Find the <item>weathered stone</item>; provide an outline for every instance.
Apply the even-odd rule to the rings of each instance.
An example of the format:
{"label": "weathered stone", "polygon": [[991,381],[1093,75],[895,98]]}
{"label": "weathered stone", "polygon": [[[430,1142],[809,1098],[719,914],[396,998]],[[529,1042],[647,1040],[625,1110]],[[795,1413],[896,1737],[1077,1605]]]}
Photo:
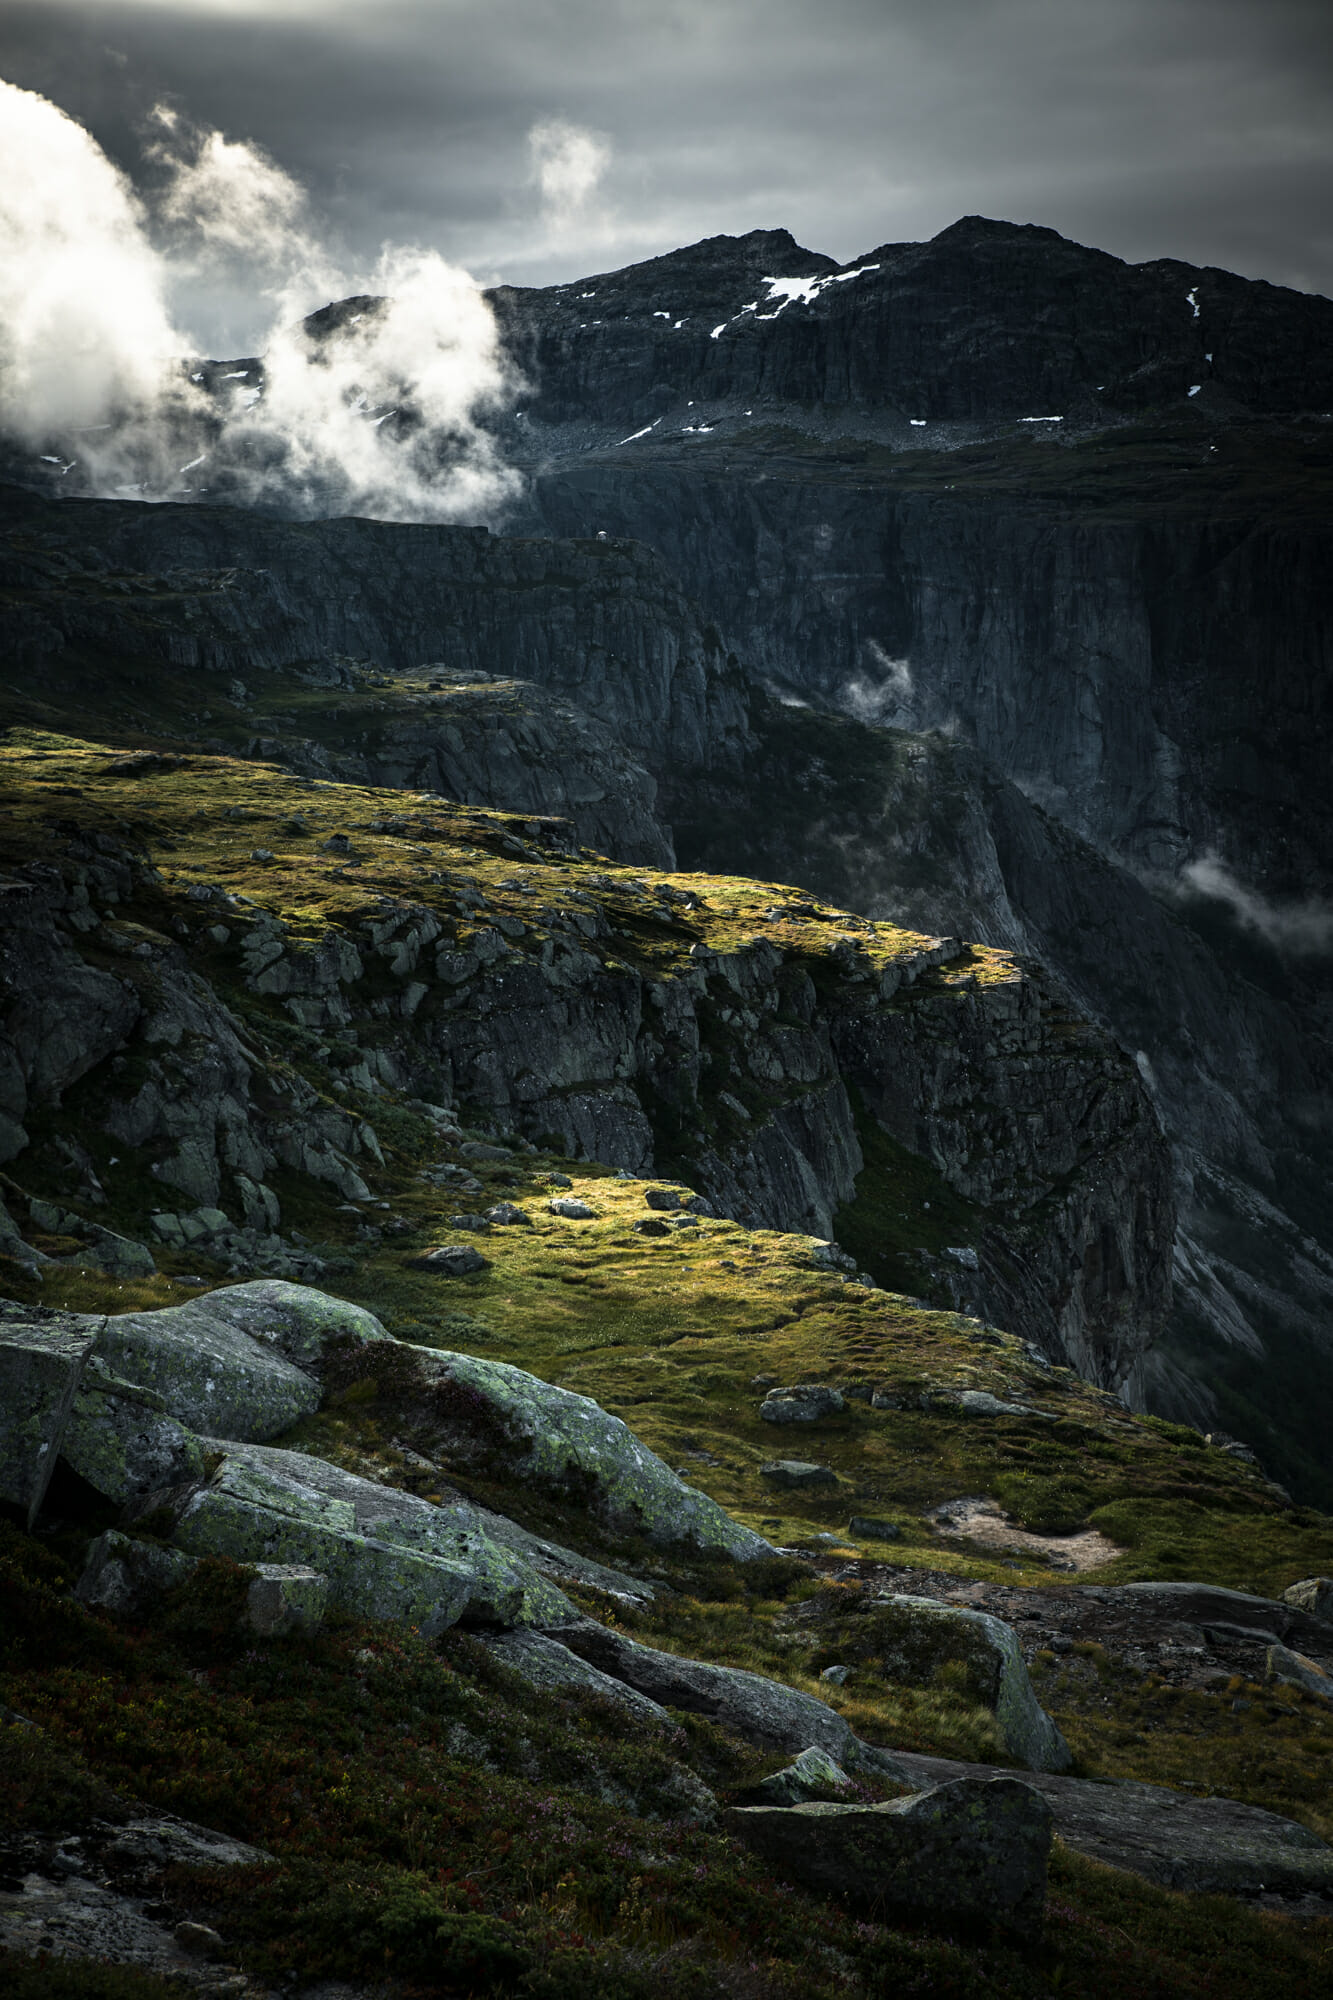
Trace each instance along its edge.
{"label": "weathered stone", "polygon": [[547,1202],[549,1212],[564,1219],[582,1220],[594,1218],[596,1211],[587,1203],[573,1197],[558,1197]]}
{"label": "weathered stone", "polygon": [[958,1394],[956,1401],[957,1407],[964,1416],[1044,1416],[1048,1413],[1035,1411],[1026,1405],[999,1398],[987,1391],[965,1390]]}
{"label": "weathered stone", "polygon": [[[227,1288],[167,1309],[114,1316],[107,1321],[97,1349],[111,1373],[122,1381],[159,1394],[166,1412],[195,1431],[240,1440],[256,1440],[274,1436],[317,1408],[321,1393],[316,1379],[286,1358],[274,1339],[256,1338],[246,1324],[271,1324],[255,1295],[261,1286]],[[287,1287],[286,1291],[300,1294],[305,1288]]]}
{"label": "weathered stone", "polygon": [[620,1632],[587,1619],[548,1634],[598,1668],[664,1706],[702,1714],[766,1749],[795,1754],[814,1746],[848,1769],[870,1769],[893,1780],[902,1774],[892,1755],[861,1742],[841,1715],[813,1696],[748,1671],[689,1660],[642,1645]]}
{"label": "weathered stone", "polygon": [[486,1220],[497,1226],[531,1226],[531,1219],[525,1210],[511,1202],[503,1201],[493,1206],[485,1212]]}
{"label": "weathered stone", "polygon": [[634,1220],[631,1225],[632,1229],[642,1236],[653,1238],[664,1238],[672,1234],[669,1226],[659,1219],[651,1217]]}
{"label": "weathered stone", "polygon": [[648,1206],[654,1210],[670,1212],[679,1210],[682,1205],[682,1199],[678,1190],[662,1188],[651,1188],[645,1191],[645,1200]]}
{"label": "weathered stone", "polygon": [[486,1641],[491,1651],[506,1665],[534,1686],[549,1690],[590,1692],[616,1705],[651,1727],[669,1729],[674,1725],[664,1706],[586,1661],[552,1635],[531,1631],[500,1634]]}
{"label": "weathered stone", "polygon": [[1266,1662],[1266,1677],[1268,1681],[1294,1686],[1333,1705],[1333,1677],[1324,1666],[1305,1655],[1295,1652],[1280,1644],[1274,1644],[1268,1648]]}
{"label": "weathered stone", "polygon": [[277,1279],[264,1279],[220,1288],[210,1293],[206,1302],[210,1313],[266,1347],[273,1349],[294,1366],[308,1372],[316,1372],[328,1346],[335,1341],[381,1342],[390,1338],[382,1323],[367,1309],[311,1287]]}
{"label": "weathered stone", "polygon": [[83,1570],[75,1586],[75,1594],[83,1604],[122,1616],[136,1615],[191,1573],[198,1559],[177,1550],[132,1537],[112,1529],[99,1536],[88,1549]]}
{"label": "weathered stone", "polygon": [[95,1342],[100,1322],[72,1318],[67,1322],[40,1325],[0,1324],[0,1499],[24,1510],[29,1527],[37,1516],[57,1459],[83,1371]]}
{"label": "weathered stone", "polygon": [[768,1484],[781,1488],[799,1490],[837,1485],[836,1473],[829,1467],[808,1461],[780,1460],[763,1463],[760,1468],[761,1476]]}
{"label": "weathered stone", "polygon": [[852,1781],[839,1764],[823,1750],[812,1746],[804,1750],[791,1764],[767,1777],[744,1793],[737,1802],[748,1805],[791,1806],[807,1802],[820,1790],[847,1788]]}
{"label": "weathered stone", "polygon": [[474,1274],[487,1268],[488,1260],[470,1245],[443,1245],[409,1260],[409,1267],[442,1277],[460,1277]]}
{"label": "weathered stone", "polygon": [[769,1391],[759,1410],[761,1419],[773,1424],[813,1423],[841,1413],[846,1405],[840,1391],[830,1386],[817,1384],[799,1384],[789,1387],[776,1387]]}
{"label": "weathered stone", "polygon": [[161,1488],[203,1476],[203,1454],[195,1436],[170,1413],[162,1394],[116,1378],[105,1365],[99,1352],[92,1354],[85,1370],[61,1444],[61,1457],[76,1473],[107,1498],[121,1503]]}
{"label": "weathered stone", "polygon": [[1039,1932],[1044,1908],[1052,1824],[1051,1808],[1033,1788],[1010,1777],[955,1781],[898,1800],[869,1805],[816,1802],[788,1806],[738,1806],[724,1813],[722,1826],[793,1881],[878,1917],[899,1913],[931,1919],[1001,1925],[1026,1938]]}
{"label": "weathered stone", "polygon": [[182,1502],[174,1534],[175,1545],[195,1555],[222,1554],[245,1564],[273,1563],[317,1570],[328,1577],[328,1603],[357,1616],[401,1620],[431,1637],[466,1616],[493,1625],[549,1624],[570,1616],[574,1607],[541,1573],[486,1534],[483,1515],[463,1501],[442,1507],[340,1470],[324,1461],[259,1445],[231,1446],[209,1480]]}
{"label": "weathered stone", "polygon": [[[1166,1788],[1122,1780],[1113,1784],[1034,1772],[1023,1779],[1051,1805],[1057,1834],[1071,1847],[1097,1861],[1130,1871],[1158,1885],[1193,1892],[1256,1896],[1265,1891],[1294,1895],[1310,1892],[1333,1896],[1333,1850],[1304,1826],[1257,1807],[1218,1797],[1198,1798]],[[924,1786],[989,1775],[989,1767],[905,1752],[896,1753],[913,1784]]]}
{"label": "weathered stone", "polygon": [[1333,1624],[1333,1579],[1317,1576],[1301,1580],[1281,1592],[1283,1602],[1309,1615]]}
{"label": "weathered stone", "polygon": [[681,1543],[724,1551],[742,1560],[771,1553],[770,1544],[735,1521],[709,1497],[688,1487],[618,1419],[591,1399],[552,1385],[509,1364],[457,1353],[417,1349],[419,1365],[427,1375],[467,1388],[477,1399],[477,1424],[470,1430],[465,1404],[454,1399],[461,1445],[471,1438],[482,1453],[493,1452],[496,1422],[509,1434],[504,1451],[506,1475],[561,1491],[573,1483],[605,1520],[661,1543]]}
{"label": "weathered stone", "polygon": [[893,1521],[876,1517],[852,1516],[848,1525],[848,1536],[854,1541],[860,1539],[870,1539],[890,1541],[900,1539],[902,1532],[901,1526]]}
{"label": "weathered stone", "polygon": [[450,1229],[460,1229],[470,1233],[488,1233],[491,1225],[488,1216],[471,1212],[453,1213],[448,1217]]}
{"label": "weathered stone", "polygon": [[320,1571],[305,1566],[262,1563],[247,1590],[245,1615],[248,1624],[259,1636],[272,1637],[297,1626],[313,1626],[322,1622],[328,1596],[328,1577]]}
{"label": "weathered stone", "polygon": [[886,1675],[909,1686],[928,1686],[937,1668],[951,1661],[965,1664],[972,1696],[992,1711],[1007,1750],[1031,1769],[1058,1772],[1068,1768],[1072,1756],[1056,1725],[1037,1703],[1014,1631],[1002,1621],[986,1613],[912,1596],[895,1596],[875,1606],[876,1645],[880,1646]]}

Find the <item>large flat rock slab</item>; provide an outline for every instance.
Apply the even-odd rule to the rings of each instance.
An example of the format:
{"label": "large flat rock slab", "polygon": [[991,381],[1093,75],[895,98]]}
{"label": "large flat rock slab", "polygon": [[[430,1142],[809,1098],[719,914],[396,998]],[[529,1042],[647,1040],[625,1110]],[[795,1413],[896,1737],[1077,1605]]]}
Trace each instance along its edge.
{"label": "large flat rock slab", "polygon": [[721,1826],[793,1881],[879,1918],[899,1913],[953,1922],[996,1923],[1027,1937],[1041,1928],[1053,1818],[1048,1802],[1026,1782],[993,1772],[989,1777],[953,1779],[898,1800],[868,1805],[815,1802],[786,1806],[739,1806],[726,1811]]}
{"label": "large flat rock slab", "polygon": [[[1107,1783],[1025,1771],[1022,1782],[1038,1790],[1053,1810],[1055,1832],[1074,1850],[1167,1888],[1242,1896],[1320,1894],[1333,1899],[1333,1850],[1305,1827],[1263,1809],[1222,1798],[1194,1798],[1167,1788],[1126,1781]],[[995,1774],[990,1767],[895,1750],[894,1756],[914,1784],[925,1786]]]}

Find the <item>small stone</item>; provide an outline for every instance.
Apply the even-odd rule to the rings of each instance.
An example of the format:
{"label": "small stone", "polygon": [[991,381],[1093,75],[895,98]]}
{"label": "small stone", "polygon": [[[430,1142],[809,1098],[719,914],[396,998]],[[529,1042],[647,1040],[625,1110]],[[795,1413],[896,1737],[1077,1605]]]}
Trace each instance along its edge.
{"label": "small stone", "polygon": [[1333,1624],[1333,1579],[1322,1576],[1314,1576],[1295,1583],[1282,1592],[1283,1602],[1314,1617]]}
{"label": "small stone", "polygon": [[175,1927],[174,1936],[178,1945],[193,1956],[210,1959],[220,1957],[224,1949],[222,1937],[208,1925],[185,1920]]}
{"label": "small stone", "polygon": [[852,1670],[850,1666],[845,1664],[833,1664],[822,1670],[819,1676],[821,1680],[836,1686],[844,1686],[850,1675]]}
{"label": "small stone", "polygon": [[272,863],[276,858],[274,851],[262,846],[251,851],[250,860],[265,864]]}
{"label": "small stone", "polygon": [[554,1198],[547,1203],[549,1212],[565,1219],[593,1219],[596,1212],[587,1203],[575,1198]]}
{"label": "small stone", "polygon": [[537,1177],[545,1184],[559,1188],[568,1188],[573,1185],[571,1177],[557,1172],[548,1172]]}
{"label": "small stone", "polygon": [[1333,1705],[1333,1676],[1319,1662],[1279,1644],[1268,1647],[1266,1666],[1266,1678],[1269,1682],[1293,1686]]}
{"label": "small stone", "polygon": [[322,851],[343,855],[350,853],[351,843],[349,836],[344,833],[335,833],[322,843]]}
{"label": "small stone", "polygon": [[482,1141],[466,1141],[458,1148],[461,1158],[473,1163],[503,1163],[512,1160],[512,1149]]}
{"label": "small stone", "polygon": [[830,1467],[804,1461],[783,1460],[764,1463],[760,1469],[762,1478],[771,1485],[788,1489],[804,1489],[836,1485],[836,1475]]}
{"label": "small stone", "polygon": [[497,1226],[531,1226],[531,1219],[525,1210],[513,1203],[505,1201],[494,1205],[485,1212],[486,1220]]}
{"label": "small stone", "polygon": [[667,1223],[654,1217],[635,1220],[632,1225],[632,1230],[643,1236],[653,1238],[663,1238],[669,1236],[671,1232]]}
{"label": "small stone", "polygon": [[846,1405],[840,1391],[828,1385],[814,1384],[799,1384],[788,1388],[775,1388],[769,1391],[759,1412],[761,1419],[774,1424],[813,1423],[841,1413]]}
{"label": "small stone", "polygon": [[487,1268],[488,1260],[472,1247],[464,1245],[443,1245],[435,1248],[409,1261],[409,1268],[418,1269],[434,1275],[453,1277],[467,1276]]}
{"label": "small stone", "polygon": [[671,1189],[651,1188],[645,1191],[645,1199],[648,1206],[654,1210],[668,1212],[679,1210],[683,1204],[678,1191]]}
{"label": "small stone", "polygon": [[469,1212],[452,1214],[449,1218],[450,1227],[471,1232],[488,1232],[490,1225],[488,1216]]}
{"label": "small stone", "polygon": [[873,1517],[852,1516],[849,1522],[848,1534],[853,1540],[870,1539],[889,1541],[900,1539],[902,1532],[900,1525],[890,1520]]}

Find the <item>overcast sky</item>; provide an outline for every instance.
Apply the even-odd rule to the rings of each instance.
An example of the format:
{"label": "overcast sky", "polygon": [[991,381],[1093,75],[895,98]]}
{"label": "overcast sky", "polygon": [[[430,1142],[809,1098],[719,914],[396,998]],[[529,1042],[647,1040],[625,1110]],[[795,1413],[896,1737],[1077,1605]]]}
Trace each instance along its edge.
{"label": "overcast sky", "polygon": [[[164,98],[197,125],[255,142],[307,187],[321,224],[352,265],[369,266],[383,241],[429,245],[487,280],[555,283],[716,234],[778,226],[843,261],[884,241],[926,238],[967,212],[1044,224],[1133,260],[1169,255],[1333,294],[1333,8],[1328,0],[34,0],[0,0],[0,78],[54,99],[138,179],[145,117]],[[245,346],[247,307],[218,294],[201,301],[216,352]]]}

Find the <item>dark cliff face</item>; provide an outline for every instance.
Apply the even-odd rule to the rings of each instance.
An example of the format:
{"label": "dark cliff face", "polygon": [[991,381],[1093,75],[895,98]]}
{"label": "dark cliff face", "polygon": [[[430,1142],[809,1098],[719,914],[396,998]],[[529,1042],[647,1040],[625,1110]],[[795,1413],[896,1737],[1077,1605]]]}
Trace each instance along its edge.
{"label": "dark cliff face", "polygon": [[779,231],[713,239],[650,262],[540,291],[506,287],[490,295],[511,351],[535,386],[528,413],[544,423],[650,422],[680,402],[785,404],[947,422],[1139,410],[1206,391],[1262,413],[1326,407],[1333,398],[1333,302],[1170,260],[1134,266],[1040,228],[969,217],[924,244],[885,244],[840,267]]}
{"label": "dark cliff face", "polygon": [[910,455],[866,447],[858,457],[793,435],[587,453],[552,465],[533,480],[532,511],[552,533],[575,534],[593,524],[654,545],[689,583],[750,668],[805,699],[907,729],[945,728],[978,745],[1026,792],[1094,842],[1144,868],[1171,872],[1210,848],[1271,896],[1327,892],[1333,854],[1326,766],[1333,597],[1333,436],[1241,431],[1096,437],[1064,448],[1012,437],[969,451]]}

